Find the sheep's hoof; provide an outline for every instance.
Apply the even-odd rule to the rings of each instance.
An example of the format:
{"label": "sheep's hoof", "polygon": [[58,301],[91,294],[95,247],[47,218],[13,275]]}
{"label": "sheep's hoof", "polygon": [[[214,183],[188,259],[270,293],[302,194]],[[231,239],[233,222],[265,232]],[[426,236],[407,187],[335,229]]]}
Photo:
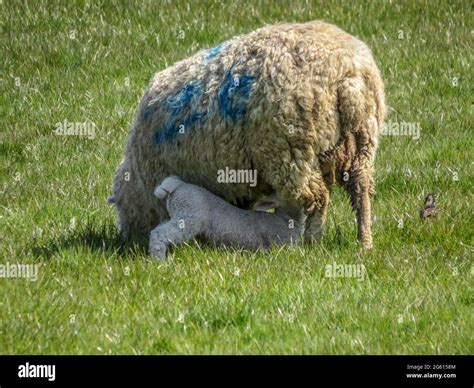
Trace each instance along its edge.
{"label": "sheep's hoof", "polygon": [[373,247],[373,245],[372,240],[363,240],[362,239],[361,244],[364,249],[372,249]]}
{"label": "sheep's hoof", "polygon": [[315,212],[312,216],[308,216],[306,220],[304,234],[304,239],[305,243],[309,245],[314,244],[319,244],[321,241],[323,233],[324,215],[320,212]]}
{"label": "sheep's hoof", "polygon": [[149,250],[149,254],[152,258],[161,260],[165,260],[167,256],[167,249],[165,245],[163,244],[153,244],[155,245],[150,245]]}
{"label": "sheep's hoof", "polygon": [[304,233],[304,242],[309,245],[315,244],[319,244],[321,242],[322,236],[322,232],[321,228],[312,228],[310,229],[306,229]]}
{"label": "sheep's hoof", "polygon": [[307,245],[312,245],[319,244],[321,241],[321,235],[306,235],[305,233],[304,238],[304,243]]}

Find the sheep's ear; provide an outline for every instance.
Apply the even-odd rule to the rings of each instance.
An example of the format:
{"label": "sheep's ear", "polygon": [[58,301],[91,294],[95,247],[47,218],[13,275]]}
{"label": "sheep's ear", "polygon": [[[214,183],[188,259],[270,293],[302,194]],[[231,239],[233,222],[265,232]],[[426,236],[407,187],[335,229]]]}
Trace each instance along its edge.
{"label": "sheep's ear", "polygon": [[266,211],[270,209],[274,209],[278,207],[278,203],[275,201],[263,200],[255,203],[254,208],[254,210],[259,211]]}

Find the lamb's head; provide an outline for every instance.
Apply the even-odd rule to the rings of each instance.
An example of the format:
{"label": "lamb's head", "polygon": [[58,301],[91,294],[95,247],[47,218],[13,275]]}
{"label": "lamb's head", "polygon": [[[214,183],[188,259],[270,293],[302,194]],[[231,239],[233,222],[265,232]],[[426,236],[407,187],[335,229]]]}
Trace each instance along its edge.
{"label": "lamb's head", "polygon": [[271,194],[263,197],[258,200],[254,205],[253,210],[258,211],[267,211],[271,209],[274,209],[276,215],[283,218],[288,220],[293,219],[297,224],[303,225],[306,217],[301,207],[294,204],[282,198],[278,193],[275,192]]}

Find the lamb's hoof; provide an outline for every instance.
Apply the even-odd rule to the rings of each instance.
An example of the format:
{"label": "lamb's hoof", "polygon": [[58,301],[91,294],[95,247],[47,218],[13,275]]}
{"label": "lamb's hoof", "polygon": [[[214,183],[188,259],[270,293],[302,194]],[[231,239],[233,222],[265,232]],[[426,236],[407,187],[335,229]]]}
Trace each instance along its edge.
{"label": "lamb's hoof", "polygon": [[154,259],[165,260],[167,256],[167,249],[165,245],[163,244],[153,244],[155,245],[150,245],[149,250],[149,255]]}

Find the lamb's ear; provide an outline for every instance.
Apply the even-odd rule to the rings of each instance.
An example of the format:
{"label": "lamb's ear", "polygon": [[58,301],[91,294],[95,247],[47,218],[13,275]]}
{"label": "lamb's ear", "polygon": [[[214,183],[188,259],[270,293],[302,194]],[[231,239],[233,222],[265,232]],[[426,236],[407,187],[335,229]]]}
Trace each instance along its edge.
{"label": "lamb's ear", "polygon": [[255,211],[266,211],[270,209],[274,209],[279,207],[279,206],[278,202],[270,200],[266,199],[268,200],[262,199],[264,200],[257,201],[253,207]]}

